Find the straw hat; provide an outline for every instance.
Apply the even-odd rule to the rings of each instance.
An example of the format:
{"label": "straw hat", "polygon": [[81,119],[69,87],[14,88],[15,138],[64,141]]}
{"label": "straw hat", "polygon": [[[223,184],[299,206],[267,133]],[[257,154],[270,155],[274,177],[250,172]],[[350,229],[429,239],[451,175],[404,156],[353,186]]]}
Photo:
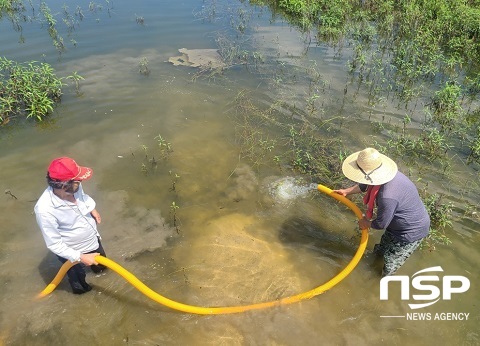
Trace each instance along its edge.
{"label": "straw hat", "polygon": [[397,164],[390,158],[380,153],[375,149],[371,148],[367,148],[352,154],[345,159],[342,166],[342,171],[347,178],[358,183],[370,185],[381,185],[388,182],[394,178],[398,170]]}

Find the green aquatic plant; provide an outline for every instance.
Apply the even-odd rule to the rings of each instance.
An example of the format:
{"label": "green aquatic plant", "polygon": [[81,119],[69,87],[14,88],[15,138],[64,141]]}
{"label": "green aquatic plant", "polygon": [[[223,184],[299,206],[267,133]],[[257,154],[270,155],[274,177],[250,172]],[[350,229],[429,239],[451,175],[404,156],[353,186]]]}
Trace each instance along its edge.
{"label": "green aquatic plant", "polygon": [[291,127],[289,132],[288,143],[292,166],[302,173],[310,176],[314,180],[332,186],[336,186],[344,179],[341,168],[342,161],[341,159],[344,155],[344,150],[342,140],[334,138],[326,138],[321,136],[316,129],[313,129],[305,124],[299,128]]}
{"label": "green aquatic plant", "polygon": [[[452,148],[448,141],[448,137],[438,129],[434,127],[425,126],[420,130],[407,127],[408,123],[405,118],[402,127],[389,125],[384,123],[374,122],[372,124],[373,131],[377,133],[381,131],[389,138],[384,142],[374,141],[374,146],[382,152],[400,160],[410,168],[422,169],[423,171],[432,167],[436,167],[442,169],[443,173],[447,173],[449,168],[451,167],[449,158],[445,154]],[[427,161],[431,165],[424,165]]]}
{"label": "green aquatic plant", "polygon": [[[23,43],[27,40],[23,35],[23,23],[34,22],[39,23],[48,33],[52,39],[53,45],[61,55],[66,49],[63,37],[59,32],[63,29],[58,24],[58,19],[59,13],[53,13],[45,0],[34,4],[32,0],[0,0],[0,21],[4,18],[11,22],[13,30],[20,32],[19,42]],[[76,6],[74,13],[70,14],[67,4],[63,4],[62,7],[61,19],[66,28],[69,37],[76,28],[77,23],[85,18],[84,12],[80,6]],[[89,11],[94,14],[103,9],[103,5],[89,2]],[[110,12],[113,7],[109,0],[105,0],[109,17],[111,14]],[[76,47],[77,42],[72,39],[70,40]],[[31,12],[27,11],[27,2],[29,5]]]}
{"label": "green aquatic plant", "polygon": [[443,203],[441,195],[436,194],[432,194],[423,198],[423,201],[427,209],[431,222],[429,235],[424,240],[421,244],[422,248],[426,248],[432,251],[436,249],[436,245],[442,244],[445,245],[451,244],[451,241],[446,234],[446,230],[452,227],[451,215],[453,206],[454,205],[450,202]]}
{"label": "green aquatic plant", "polygon": [[[240,153],[241,157],[251,162],[254,167],[272,164],[279,167],[288,167],[309,176],[314,180],[333,186],[343,179],[341,172],[341,162],[337,154],[345,152],[341,139],[322,136],[319,131],[320,127],[327,129],[331,119],[327,119],[319,124],[314,125],[307,121],[304,114],[299,115],[306,121],[299,123],[294,121],[289,117],[285,117],[278,109],[285,104],[282,100],[274,102],[267,107],[257,105],[249,92],[241,91],[233,102],[231,111],[237,120],[236,133],[236,139],[240,146]],[[297,108],[291,111],[298,112]]]}
{"label": "green aquatic plant", "polygon": [[77,6],[74,14],[78,17],[81,22],[85,17],[85,16],[81,7],[79,6]]}
{"label": "green aquatic plant", "polygon": [[90,1],[89,6],[89,11],[95,13],[98,11],[101,11],[103,8],[103,6],[92,1]]}
{"label": "green aquatic plant", "polygon": [[143,163],[141,165],[141,171],[145,176],[148,175],[148,170],[147,166]]}
{"label": "green aquatic plant", "polygon": [[[231,112],[236,117],[235,135],[237,143],[240,145],[240,156],[245,159],[251,162],[254,167],[271,164],[272,160],[278,164],[279,155],[275,155],[278,141],[278,139],[268,133],[268,127],[274,128],[280,125],[274,114],[275,103],[266,109],[261,108],[255,104],[249,91],[241,90],[231,104],[232,105]],[[277,157],[276,162],[273,157]]]}
{"label": "green aquatic plant", "polygon": [[0,57],[0,97],[1,101],[0,108],[0,122],[5,124],[15,117],[24,115],[28,118],[33,118],[40,121],[53,111],[55,104],[59,102],[61,98],[63,84],[62,79],[57,77],[54,72],[52,67],[46,63],[30,62],[22,64]]}
{"label": "green aquatic plant", "polygon": [[172,177],[172,185],[170,190],[172,191],[176,191],[176,185],[180,177],[177,173],[173,173],[172,171],[169,171],[169,173]]}
{"label": "green aquatic plant", "polygon": [[141,146],[143,151],[145,155],[145,159],[148,159],[148,146],[144,145],[146,144],[141,144],[143,145]]}
{"label": "green aquatic plant", "polygon": [[[140,146],[143,157],[141,165],[140,171],[146,176],[150,174],[156,174],[160,163],[159,160],[166,160],[169,154],[173,151],[170,143],[165,140],[161,135],[157,135],[159,136],[154,137],[160,150],[160,154],[145,144],[141,144]],[[134,151],[130,151],[134,161],[136,157],[140,157],[140,155],[136,155]],[[180,176],[175,173],[173,187]],[[152,150],[154,153],[152,154]]]}
{"label": "green aquatic plant", "polygon": [[73,81],[75,85],[75,89],[78,96],[80,94],[79,81],[83,80],[85,79],[81,76],[75,71],[74,71],[72,75],[66,77],[67,80],[71,80]]}
{"label": "green aquatic plant", "polygon": [[[13,29],[18,32],[22,33],[22,27],[21,23],[26,22],[29,18],[25,15],[26,9],[23,1],[19,0],[0,0],[0,21],[3,17],[7,17],[11,21]],[[21,35],[20,42],[25,41],[21,33]]]}
{"label": "green aquatic plant", "polygon": [[45,2],[41,2],[40,6],[40,10],[46,21],[49,34],[53,41],[53,44],[58,51],[61,52],[65,50],[65,45],[64,47],[63,39],[59,34],[56,28],[56,24],[57,22],[53,15],[52,14],[49,7],[48,6]]}
{"label": "green aquatic plant", "polygon": [[454,82],[447,82],[442,89],[436,91],[429,106],[433,112],[433,121],[439,124],[442,132],[450,132],[456,128],[457,122],[461,119],[462,107],[460,103],[461,91],[461,86]]}
{"label": "green aquatic plant", "polygon": [[468,157],[467,159],[467,163],[470,164],[474,162],[479,163],[480,163],[480,125],[478,126],[477,127],[476,132],[472,139],[470,140],[469,145],[470,152]]}
{"label": "green aquatic plant", "polygon": [[[446,149],[442,154],[446,160],[449,148],[456,147],[455,155],[462,155],[467,163],[479,162],[476,158],[478,138],[477,123],[466,122],[465,118],[480,93],[480,67],[478,63],[480,54],[480,4],[476,2],[466,2],[459,0],[416,0],[399,2],[374,0],[359,2],[355,0],[329,1],[293,0],[250,0],[253,4],[268,6],[271,10],[274,18],[281,17],[312,35],[316,35],[320,44],[329,44],[341,54],[347,46],[350,56],[347,65],[353,81],[357,82],[357,93],[361,90],[368,89],[367,105],[372,108],[384,101],[396,102],[399,109],[403,107],[408,111],[414,110],[426,100],[430,101],[424,111],[427,121],[423,125],[422,138],[411,132],[407,135],[396,136],[394,142],[403,141],[409,152],[421,147],[426,156],[430,152],[441,153],[440,147]],[[319,110],[316,101],[319,95],[311,86],[307,100],[307,111],[314,115]],[[376,126],[377,132],[382,127]]]}
{"label": "green aquatic plant", "polygon": [[148,67],[148,59],[145,57],[143,57],[139,63],[139,73],[145,76],[149,76],[150,72],[149,68]]}
{"label": "green aquatic plant", "polygon": [[171,213],[172,217],[173,225],[177,233],[178,234],[180,230],[179,225],[179,220],[177,214],[177,212],[180,207],[180,206],[173,201],[170,206]]}
{"label": "green aquatic plant", "polygon": [[169,142],[159,134],[154,139],[158,140],[157,141],[158,148],[160,149],[160,156],[162,159],[166,159],[173,150],[172,151],[172,146],[170,142]]}
{"label": "green aquatic plant", "polygon": [[135,13],[136,23],[143,26],[145,21],[143,16],[137,16]]}

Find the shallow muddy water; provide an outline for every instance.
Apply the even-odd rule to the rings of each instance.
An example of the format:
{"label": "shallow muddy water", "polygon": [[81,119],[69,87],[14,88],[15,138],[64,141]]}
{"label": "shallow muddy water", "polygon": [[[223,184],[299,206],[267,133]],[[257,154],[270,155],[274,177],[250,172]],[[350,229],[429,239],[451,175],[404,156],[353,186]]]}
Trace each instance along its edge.
{"label": "shallow muddy water", "polygon": [[[414,253],[398,274],[410,276],[425,268],[441,266],[445,275],[465,276],[471,283],[470,289],[421,310],[410,310],[406,300],[401,300],[399,286],[391,285],[389,301],[380,300],[380,264],[371,253],[382,232],[371,231],[366,254],[350,275],[328,292],[300,303],[230,315],[203,316],[176,311],[149,300],[111,270],[99,277],[90,272],[87,278],[94,290],[82,296],[73,295],[65,279],[51,295],[39,301],[33,299],[52,279],[61,265],[45,246],[33,214],[33,205],[46,187],[45,172],[52,158],[67,155],[95,171],[92,179],[84,183],[84,190],[95,199],[103,220],[99,228],[107,256],[129,270],[153,290],[177,302],[206,307],[243,305],[274,300],[307,291],[331,279],[348,264],[360,243],[354,214],[332,199],[310,189],[313,182],[297,180],[294,171],[274,164],[257,166],[242,158],[236,136],[239,123],[231,113],[232,101],[243,90],[250,90],[261,103],[277,98],[300,105],[308,88],[301,81],[309,79],[300,73],[313,64],[328,84],[312,120],[335,114],[350,124],[341,128],[337,135],[349,138],[352,152],[373,143],[369,125],[372,118],[388,117],[400,123],[405,113],[387,102],[381,110],[364,108],[362,91],[344,103],[345,63],[327,46],[306,46],[303,35],[279,20],[270,23],[270,12],[239,3],[223,1],[209,3],[188,0],[181,2],[164,1],[104,2],[101,10],[89,11],[87,2],[66,2],[72,15],[77,5],[83,6],[85,17],[71,34],[59,29],[68,49],[60,55],[55,51],[45,28],[36,22],[23,23],[24,44],[6,19],[0,22],[0,55],[16,61],[45,60],[54,66],[58,76],[69,76],[75,71],[86,79],[80,83],[80,96],[70,84],[48,125],[27,124],[2,130],[0,152],[0,188],[11,191],[0,198],[2,224],[0,235],[0,344],[13,345],[347,345],[433,345],[440,344],[473,345],[480,343],[478,304],[480,228],[478,174],[472,167],[457,166],[448,179],[441,175],[429,179],[429,188],[445,194],[455,205],[456,219],[448,234],[453,244]],[[215,38],[245,13],[250,13],[250,47],[265,57],[258,71],[238,66],[226,70],[220,79],[192,78],[199,70],[166,62],[181,49],[217,49]],[[468,320],[436,320],[437,313],[468,314]],[[63,1],[50,1],[49,6],[61,24]],[[266,77],[269,63],[284,67],[284,75]],[[149,77],[139,74],[139,61],[148,58]],[[296,83],[276,83],[296,73]],[[429,320],[412,320],[418,311]],[[277,185],[283,180],[298,186]]]}

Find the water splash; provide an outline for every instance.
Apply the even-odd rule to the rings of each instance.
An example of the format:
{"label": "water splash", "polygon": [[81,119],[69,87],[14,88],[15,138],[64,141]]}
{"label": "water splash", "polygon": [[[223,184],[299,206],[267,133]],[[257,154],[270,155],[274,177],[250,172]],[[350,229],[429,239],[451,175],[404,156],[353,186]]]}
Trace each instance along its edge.
{"label": "water splash", "polygon": [[312,183],[306,185],[302,178],[289,177],[285,177],[272,182],[269,186],[269,191],[271,196],[280,201],[288,201],[300,197],[304,197],[313,190],[317,189],[318,184]]}

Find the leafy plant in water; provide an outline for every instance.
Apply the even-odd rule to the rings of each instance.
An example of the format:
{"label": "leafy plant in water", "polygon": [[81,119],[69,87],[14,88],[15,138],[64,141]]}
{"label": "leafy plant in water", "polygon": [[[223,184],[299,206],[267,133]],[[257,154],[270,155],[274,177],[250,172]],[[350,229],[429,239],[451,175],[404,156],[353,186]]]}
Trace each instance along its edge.
{"label": "leafy plant in water", "polygon": [[442,196],[437,194],[432,194],[422,199],[427,209],[431,222],[429,235],[424,240],[421,244],[422,248],[427,248],[431,251],[435,250],[435,245],[441,244],[446,245],[452,243],[444,231],[452,225],[451,218],[452,208],[453,206],[451,202],[445,203],[442,202]]}
{"label": "leafy plant in water", "polygon": [[442,165],[444,172],[449,166],[449,161],[445,154],[451,147],[447,139],[447,135],[443,133],[438,129],[433,127],[424,126],[421,130],[419,135],[417,129],[411,130],[408,126],[411,121],[410,116],[406,115],[403,120],[401,128],[398,126],[389,127],[383,123],[375,122],[372,123],[373,131],[377,133],[385,130],[389,138],[385,144],[376,143],[376,145],[382,152],[387,153],[393,157],[401,157],[408,165],[417,165],[423,160]]}
{"label": "leafy plant in water", "polygon": [[40,10],[46,20],[49,34],[53,41],[53,43],[56,48],[59,52],[62,52],[65,48],[63,41],[63,38],[59,35],[57,30],[56,27],[56,21],[51,13],[51,12],[48,6],[45,2],[41,2],[40,6]]}
{"label": "leafy plant in water", "polygon": [[178,181],[180,177],[177,173],[172,174],[174,173],[171,171],[169,171],[169,173],[172,177],[172,184],[171,191],[176,191],[176,184]]}
{"label": "leafy plant in water", "polygon": [[[252,162],[256,166],[273,162],[281,167],[289,165],[300,172],[308,175],[314,180],[332,185],[338,184],[340,180],[344,179],[341,173],[341,161],[337,155],[344,152],[341,139],[330,139],[319,134],[318,127],[314,126],[307,121],[297,124],[287,124],[287,119],[282,118],[282,114],[276,110],[282,105],[282,101],[274,102],[265,110],[254,104],[248,92],[242,91],[233,102],[233,109],[239,122],[236,137],[241,146],[241,155]],[[282,155],[275,155],[279,151]]]}
{"label": "leafy plant in water", "polygon": [[145,76],[148,76],[150,73],[150,71],[148,67],[148,59],[145,57],[143,57],[139,63],[139,73]]}
{"label": "leafy plant in water", "polygon": [[[20,0],[0,0],[0,20],[5,16],[9,18],[12,23],[14,31],[22,32],[22,27],[20,23],[27,21],[27,17],[24,13],[26,10],[24,3]],[[24,42],[23,36],[20,37],[20,42]]]}
{"label": "leafy plant in water", "polygon": [[317,132],[305,125],[298,129],[291,127],[289,133],[289,144],[292,165],[302,173],[307,174],[317,181],[333,186],[337,185],[344,179],[341,168],[342,163],[341,158],[345,155],[343,149],[341,140],[335,139],[328,139],[320,137]]}
{"label": "leafy plant in water", "polygon": [[[440,134],[445,136],[443,145],[447,147],[465,143],[468,147],[458,151],[465,154],[470,148],[470,154],[467,158],[467,163],[476,162],[477,125],[465,126],[463,106],[478,98],[480,91],[480,83],[478,59],[480,54],[479,6],[476,2],[437,0],[418,0],[398,2],[376,0],[359,2],[355,0],[329,1],[291,0],[253,0],[255,4],[268,5],[276,16],[281,15],[306,30],[312,30],[316,27],[319,40],[331,43],[340,50],[345,46],[352,47],[353,55],[349,62],[351,75],[357,79],[359,84],[368,87],[370,91],[368,99],[370,107],[380,99],[376,96],[386,90],[389,96],[397,98],[399,108],[403,103],[406,107],[413,102],[415,106],[424,98],[431,100],[430,107],[432,117],[428,129],[439,127]],[[417,147],[427,141],[431,144],[440,138],[435,131],[427,130],[423,135],[429,134],[416,143],[416,136],[411,134],[412,138],[408,145],[417,144]],[[300,25],[308,21],[311,25],[307,27]],[[312,109],[314,98],[308,100]],[[468,141],[462,141],[465,136],[469,137]]]}
{"label": "leafy plant in water", "polygon": [[173,151],[172,148],[171,143],[167,141],[159,134],[159,135],[154,138],[155,139],[157,140],[158,146],[160,150],[160,155],[162,159],[166,159],[171,152]]}
{"label": "leafy plant in water", "polygon": [[475,136],[474,136],[469,145],[470,152],[468,157],[467,159],[467,163],[470,164],[474,162],[480,163],[480,125],[477,127]]}
{"label": "leafy plant in water", "polygon": [[141,171],[144,175],[148,175],[148,170],[147,166],[143,163],[141,165]]}
{"label": "leafy plant in water", "polygon": [[75,13],[75,17],[76,15],[80,20],[81,21],[83,20],[85,16],[81,7],[79,6],[77,6],[74,15]]}
{"label": "leafy plant in water", "polygon": [[136,23],[143,26],[145,21],[143,16],[138,16],[135,14],[136,19]]}
{"label": "leafy plant in water", "polygon": [[142,150],[143,150],[145,155],[145,159],[148,159],[148,147],[146,145],[142,144]]}
{"label": "leafy plant in water", "polygon": [[67,28],[69,34],[73,31],[75,30],[75,18],[70,14],[68,10],[68,6],[65,4],[62,6],[64,18],[62,19],[64,23]]}
{"label": "leafy plant in water", "polygon": [[66,78],[66,79],[71,80],[73,80],[75,84],[75,89],[78,96],[80,94],[79,81],[84,80],[85,79],[81,76],[75,71],[73,74],[67,77]]}
{"label": "leafy plant in water", "polygon": [[456,126],[456,122],[459,121],[462,109],[460,102],[461,90],[460,86],[455,83],[446,83],[443,89],[436,92],[429,107],[433,110],[433,120],[440,125],[442,132],[451,132]]}
{"label": "leafy plant in water", "polygon": [[95,13],[98,11],[101,11],[103,8],[104,7],[100,4],[94,3],[96,2],[91,1],[89,4],[89,11]]}
{"label": "leafy plant in water", "polygon": [[236,114],[238,119],[238,123],[236,127],[236,138],[240,145],[240,156],[252,162],[253,166],[259,166],[271,163],[274,156],[274,151],[277,145],[278,141],[270,135],[266,133],[266,129],[270,126],[274,127],[280,125],[272,114],[275,104],[265,110],[261,109],[255,105],[247,92],[243,89],[232,103],[233,109]]}
{"label": "leafy plant in water", "polygon": [[179,226],[178,222],[177,211],[180,207],[173,201],[170,206],[173,221],[173,225],[175,228],[177,233],[179,233]]}
{"label": "leafy plant in water", "polygon": [[0,98],[2,101],[0,108],[0,122],[4,123],[8,123],[10,119],[19,115],[24,115],[28,118],[34,118],[40,121],[46,116],[53,111],[54,104],[59,102],[62,94],[61,89],[63,85],[61,78],[57,78],[54,73],[53,69],[50,65],[45,63],[31,62],[22,64],[0,57]]}
{"label": "leafy plant in water", "polygon": [[[284,16],[292,23],[296,25],[305,30],[312,27],[316,20],[316,18],[321,6],[324,5],[321,1],[314,1],[292,0],[281,0],[276,3],[276,8],[284,13]],[[262,2],[260,1],[253,1],[256,2]]]}

